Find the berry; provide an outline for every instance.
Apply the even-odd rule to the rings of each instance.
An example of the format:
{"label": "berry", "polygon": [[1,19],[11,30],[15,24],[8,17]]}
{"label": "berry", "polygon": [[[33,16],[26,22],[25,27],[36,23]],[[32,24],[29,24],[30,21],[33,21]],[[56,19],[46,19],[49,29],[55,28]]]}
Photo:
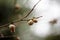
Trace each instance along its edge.
{"label": "berry", "polygon": [[10,24],[9,27],[11,32],[15,32],[15,27],[17,27],[13,24]]}
{"label": "berry", "polygon": [[16,40],[20,40],[20,37],[16,37]]}
{"label": "berry", "polygon": [[28,22],[29,25],[32,25],[33,23],[32,19],[31,21],[30,19]]}
{"label": "berry", "polygon": [[19,9],[20,8],[19,4],[16,4],[15,7],[15,9]]}
{"label": "berry", "polygon": [[49,22],[52,24],[56,24],[57,23],[57,19],[54,19]]}
{"label": "berry", "polygon": [[36,23],[37,23],[37,19],[33,19],[33,22]]}

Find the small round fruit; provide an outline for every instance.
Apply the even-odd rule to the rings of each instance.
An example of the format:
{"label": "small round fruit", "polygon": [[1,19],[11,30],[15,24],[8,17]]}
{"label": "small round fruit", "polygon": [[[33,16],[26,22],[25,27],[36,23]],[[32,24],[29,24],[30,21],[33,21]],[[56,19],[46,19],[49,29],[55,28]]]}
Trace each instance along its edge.
{"label": "small round fruit", "polygon": [[20,40],[20,37],[16,37],[16,40]]}
{"label": "small round fruit", "polygon": [[11,32],[15,32],[15,27],[17,27],[13,24],[10,24],[9,27]]}
{"label": "small round fruit", "polygon": [[52,24],[56,24],[57,23],[57,19],[54,19],[49,22]]}
{"label": "small round fruit", "polygon": [[29,25],[32,25],[33,23],[32,19],[31,21],[30,19],[28,22]]}
{"label": "small round fruit", "polygon": [[11,32],[15,32],[15,27],[12,26],[10,29]]}
{"label": "small round fruit", "polygon": [[37,23],[37,19],[33,19],[33,22],[36,23]]}
{"label": "small round fruit", "polygon": [[15,7],[15,9],[19,9],[20,8],[19,4],[16,4]]}

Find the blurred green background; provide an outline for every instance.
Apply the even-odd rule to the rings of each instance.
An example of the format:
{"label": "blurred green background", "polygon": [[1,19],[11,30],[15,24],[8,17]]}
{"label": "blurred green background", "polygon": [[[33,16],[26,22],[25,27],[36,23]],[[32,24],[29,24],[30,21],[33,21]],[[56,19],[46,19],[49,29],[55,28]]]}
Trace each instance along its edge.
{"label": "blurred green background", "polygon": [[[16,0],[0,0],[0,25],[2,25],[15,20],[19,19],[29,12],[30,10],[30,8],[25,6],[27,4],[28,0],[17,0],[16,3],[20,5],[20,9],[18,11],[17,9],[15,13],[13,12],[14,8],[14,1]],[[60,36],[59,35],[55,36],[50,36],[45,39],[46,38],[43,38],[37,37],[32,34],[31,34],[29,25],[27,25],[27,22],[20,22],[16,23],[17,28],[16,26],[16,32],[14,33],[20,37],[20,40],[60,40]],[[0,28],[0,32],[1,32],[6,36],[12,36],[14,34],[10,32],[8,28],[2,28],[4,27]],[[16,40],[13,38],[6,38],[6,40]],[[28,4],[28,6],[29,6],[29,5]],[[8,26],[7,25],[7,27],[8,27]],[[2,40],[2,39],[1,38],[1,40]]]}

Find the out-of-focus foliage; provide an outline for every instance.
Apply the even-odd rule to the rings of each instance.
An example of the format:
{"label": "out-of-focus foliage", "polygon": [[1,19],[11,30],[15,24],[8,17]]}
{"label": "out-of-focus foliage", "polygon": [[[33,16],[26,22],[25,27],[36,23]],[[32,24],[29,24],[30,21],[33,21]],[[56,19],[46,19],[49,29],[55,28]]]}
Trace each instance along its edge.
{"label": "out-of-focus foliage", "polygon": [[49,36],[45,39],[48,40],[60,40],[60,35],[54,35],[56,36],[50,35],[52,36]]}
{"label": "out-of-focus foliage", "polygon": [[[13,9],[14,11],[14,5],[15,7],[14,2],[15,0],[0,0],[0,25],[2,25],[15,20],[19,19],[18,15],[23,15],[22,17],[25,15],[23,14],[27,14],[30,10],[30,9],[25,7],[22,3],[24,2],[22,1],[21,0],[21,6],[20,3],[19,4],[21,7],[22,5],[22,7],[14,12]],[[11,29],[7,28],[0,28],[0,33],[1,31],[4,35],[5,36],[11,36],[15,33],[11,33],[9,30]],[[5,40],[14,40],[11,38],[7,39]],[[20,0],[17,0],[18,1]],[[8,27],[8,26],[7,25],[7,27]],[[2,39],[1,38],[1,40],[2,40]]]}
{"label": "out-of-focus foliage", "polygon": [[[20,4],[19,2],[20,7],[21,6],[22,6],[22,7],[14,12],[13,12],[15,4],[14,6],[14,2],[15,0],[0,0],[0,25],[10,22],[14,20],[18,19],[18,14],[21,15],[27,14],[27,12],[31,9],[24,7],[24,4],[23,6],[21,2],[21,5]],[[23,2],[24,1],[20,1],[22,2]],[[20,0],[17,0],[18,1]]]}
{"label": "out-of-focus foliage", "polygon": [[13,0],[0,0],[0,25],[4,23],[7,23],[8,22],[8,18],[11,16],[13,8],[14,2],[13,4]]}

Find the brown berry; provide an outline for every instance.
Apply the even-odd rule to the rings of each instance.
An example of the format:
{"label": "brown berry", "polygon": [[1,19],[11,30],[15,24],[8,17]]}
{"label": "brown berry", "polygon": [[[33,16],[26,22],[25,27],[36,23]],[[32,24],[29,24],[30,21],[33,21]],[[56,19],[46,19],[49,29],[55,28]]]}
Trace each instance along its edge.
{"label": "brown berry", "polygon": [[11,32],[15,32],[15,27],[11,27],[10,30]]}
{"label": "brown berry", "polygon": [[19,9],[20,8],[19,4],[16,4],[15,7],[15,9]]}
{"label": "brown berry", "polygon": [[33,23],[32,19],[31,21],[30,19],[28,22],[29,25],[32,25]]}
{"label": "brown berry", "polygon": [[20,40],[20,37],[16,37],[16,40]]}
{"label": "brown berry", "polygon": [[37,23],[37,19],[33,19],[33,22],[36,23]]}
{"label": "brown berry", "polygon": [[10,24],[9,27],[11,32],[15,32],[15,27],[17,27],[13,24]]}
{"label": "brown berry", "polygon": [[52,24],[56,24],[57,23],[57,19],[54,19],[49,22]]}

